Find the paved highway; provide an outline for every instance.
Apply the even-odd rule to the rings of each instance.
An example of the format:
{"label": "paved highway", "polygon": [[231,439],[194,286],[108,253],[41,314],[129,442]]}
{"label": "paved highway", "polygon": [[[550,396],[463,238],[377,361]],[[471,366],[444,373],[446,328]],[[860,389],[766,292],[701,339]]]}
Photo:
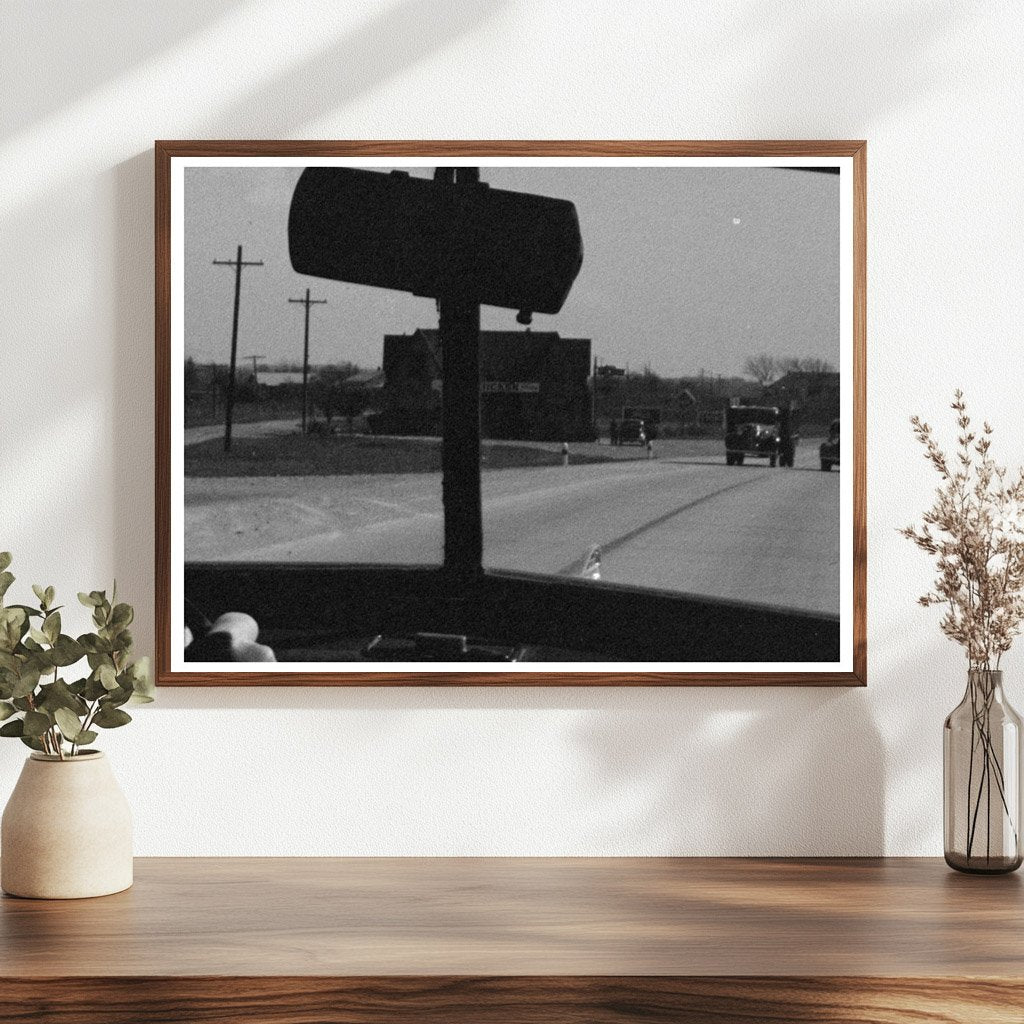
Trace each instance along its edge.
{"label": "paved highway", "polygon": [[[770,469],[762,461],[726,468],[723,455],[695,454],[692,442],[658,442],[658,459],[643,459],[638,449],[615,449],[616,461],[602,464],[493,471],[483,475],[486,566],[544,573],[571,573],[590,545],[601,544],[603,580],[836,613],[839,609],[839,472],[823,473],[817,469],[817,442],[803,441],[793,470]],[[187,478],[185,482],[186,559],[438,563],[441,557],[442,529],[439,474],[333,476],[329,477]]]}

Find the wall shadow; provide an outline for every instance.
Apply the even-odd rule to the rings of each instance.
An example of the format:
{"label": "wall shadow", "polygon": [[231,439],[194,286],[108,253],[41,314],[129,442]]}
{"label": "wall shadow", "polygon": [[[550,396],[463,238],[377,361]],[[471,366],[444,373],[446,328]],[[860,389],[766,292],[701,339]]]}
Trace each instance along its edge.
{"label": "wall shadow", "polygon": [[833,856],[880,855],[885,845],[885,778],[882,740],[869,713],[865,690],[721,688],[670,692],[652,703],[644,693],[623,695],[622,706],[586,718],[576,732],[576,742],[593,768],[594,799],[608,805],[600,831],[588,836],[587,845],[610,856],[641,850],[673,856]]}
{"label": "wall shadow", "polygon": [[[924,7],[892,5],[869,19],[856,7],[809,10],[801,4],[787,3],[768,9],[751,7],[733,28],[735,33],[765,58],[753,63],[747,81],[737,87],[737,103],[743,105],[744,92],[749,102],[744,108],[758,113],[757,137],[800,138],[841,138],[864,137],[866,124],[928,92],[948,87],[948,69],[934,58],[934,46],[959,23],[969,18],[978,20],[985,15],[947,0]],[[895,57],[899,62],[901,75],[875,75],[871,69],[891,66]],[[785,105],[765,106],[765,93],[785,97]],[[822,97],[827,97],[828,122],[823,122]]]}
{"label": "wall shadow", "polygon": [[112,188],[115,218],[119,228],[114,239],[114,327],[116,354],[113,364],[113,390],[112,427],[116,456],[113,465],[114,493],[119,497],[111,526],[116,579],[132,581],[129,599],[138,612],[133,628],[138,652],[154,650],[153,610],[155,597],[154,515],[139,516],[140,508],[152,507],[154,487],[154,325],[153,154],[148,151],[118,165],[113,172]]}
{"label": "wall shadow", "polygon": [[258,111],[261,138],[294,137],[311,118],[340,109],[358,96],[378,86],[472,32],[507,6],[511,0],[469,0],[438,2],[434,0],[405,0],[382,10],[341,39],[324,48],[322,52],[274,76],[240,100],[207,120],[210,137],[232,138],[236,125],[250,125],[254,111]]}
{"label": "wall shadow", "polygon": [[[205,0],[200,4],[153,4],[142,7],[133,0],[91,0],[87,3],[61,4],[49,14],[56,24],[46,25],[47,13],[43,5],[32,3],[0,4],[0,38],[37,40],[42,45],[13,48],[5,55],[4,77],[20,84],[0,106],[0,139],[74,104],[83,96],[179,44],[184,38],[198,34],[226,12],[241,6],[240,0]],[[117,46],[108,45],[112,36],[116,35]]]}

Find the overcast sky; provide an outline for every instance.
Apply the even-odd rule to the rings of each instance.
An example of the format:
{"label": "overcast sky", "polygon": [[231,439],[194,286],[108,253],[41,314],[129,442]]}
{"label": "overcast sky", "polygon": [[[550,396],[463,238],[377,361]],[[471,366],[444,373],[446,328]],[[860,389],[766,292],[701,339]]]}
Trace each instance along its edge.
{"label": "overcast sky", "polygon": [[[746,357],[764,351],[780,356],[817,357],[839,366],[839,176],[772,168],[484,167],[481,178],[496,187],[571,199],[577,206],[584,246],[584,265],[560,314],[534,316],[533,329],[589,338],[600,361],[640,369],[647,365],[663,375],[740,374]],[[311,310],[311,363],[350,361],[365,367],[380,366],[384,335],[438,325],[433,299],[298,275],[290,266],[287,243],[288,207],[301,168],[187,168],[185,172],[185,354],[201,362],[229,360],[234,269],[211,264],[213,259],[233,259],[241,243],[244,259],[262,259],[265,265],[243,271],[239,355],[259,354],[269,362],[302,361],[303,308],[285,300],[303,297],[306,287],[329,304]],[[483,307],[484,329],[517,329],[515,311]],[[411,168],[412,174],[431,175],[430,168]]]}

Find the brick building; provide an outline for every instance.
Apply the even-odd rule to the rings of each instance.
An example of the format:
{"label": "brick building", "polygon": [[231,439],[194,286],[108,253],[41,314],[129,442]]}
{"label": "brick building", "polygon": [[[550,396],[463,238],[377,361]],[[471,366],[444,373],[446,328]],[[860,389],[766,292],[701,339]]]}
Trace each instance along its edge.
{"label": "brick building", "polygon": [[[562,338],[556,331],[480,331],[481,403],[481,427],[484,438],[567,441],[593,438],[590,339]],[[439,435],[441,427],[442,362],[439,332],[435,329],[419,329],[408,335],[388,335],[384,337],[382,411],[376,426],[381,433]]]}

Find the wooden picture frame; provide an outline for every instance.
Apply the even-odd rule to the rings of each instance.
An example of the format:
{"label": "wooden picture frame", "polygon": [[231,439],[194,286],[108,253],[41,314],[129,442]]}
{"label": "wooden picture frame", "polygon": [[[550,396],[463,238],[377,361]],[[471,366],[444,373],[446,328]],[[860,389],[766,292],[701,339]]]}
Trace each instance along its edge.
{"label": "wooden picture frame", "polygon": [[[866,685],[866,506],[865,502],[866,144],[862,141],[464,141],[160,141],[155,144],[156,338],[156,659],[158,685]],[[464,470],[480,449],[450,428],[443,477],[445,554],[436,564],[267,558],[211,559],[205,553],[223,542],[215,527],[231,513],[201,504],[215,535],[198,558],[185,554],[185,369],[186,301],[186,255],[212,218],[197,213],[186,231],[185,171],[206,204],[239,191],[207,172],[246,168],[411,169],[415,180],[437,166],[435,186],[474,182],[476,166],[487,172],[581,175],[609,167],[683,174],[688,169],[749,169],[752,182],[765,170],[828,170],[839,182],[834,214],[839,368],[834,388],[843,425],[833,450],[842,467],[829,484],[839,494],[829,545],[837,541],[838,612],[593,579],[584,556],[575,577],[555,570],[490,565],[466,538],[485,529],[487,510]],[[539,390],[540,384],[498,380],[460,389],[458,382],[480,372],[472,361],[464,372],[446,369],[439,401],[445,424],[479,423],[480,392]],[[261,256],[216,240],[199,261],[217,274],[221,293]],[[185,652],[187,616],[199,613],[203,631],[223,612],[245,613],[259,620],[259,640],[229,622]],[[293,283],[272,302],[292,300],[308,319],[318,278],[291,273]],[[795,411],[809,401],[767,381],[763,400]],[[232,473],[205,440],[203,474]],[[657,442],[681,466],[688,465],[684,440]],[[595,360],[590,380],[591,422],[596,423],[600,368]],[[771,466],[790,436],[785,414],[774,435]],[[281,219],[277,193],[254,188],[252,203],[269,203]],[[799,449],[802,469],[816,469],[816,441]],[[556,462],[560,446],[540,441],[537,458]],[[543,660],[506,663],[481,660],[511,653]],[[269,259],[287,263],[286,240],[279,238]],[[288,661],[261,662],[263,641]],[[269,446],[253,444],[252,465],[262,467]],[[714,213],[738,228],[745,218],[722,208]],[[231,314],[229,297],[221,305],[225,343]],[[445,349],[426,329],[417,344]],[[276,535],[266,549],[279,552],[289,541]],[[716,456],[690,459],[695,466],[727,461]],[[574,445],[568,460],[585,458],[586,444]],[[459,296],[438,297],[443,316]],[[772,513],[781,531],[790,517],[784,510]],[[274,501],[287,501],[290,484],[284,480]],[[203,294],[193,272],[187,295]],[[740,410],[756,402],[729,396]],[[455,367],[461,346],[446,347]],[[231,342],[238,347],[238,305]],[[303,379],[303,428],[309,404]],[[527,232],[525,213],[512,234]],[[588,223],[582,223],[583,251],[587,249]],[[252,389],[260,395],[256,361]],[[647,564],[661,561],[655,545]],[[271,514],[268,529],[284,529]],[[209,362],[215,377],[222,356]]]}

